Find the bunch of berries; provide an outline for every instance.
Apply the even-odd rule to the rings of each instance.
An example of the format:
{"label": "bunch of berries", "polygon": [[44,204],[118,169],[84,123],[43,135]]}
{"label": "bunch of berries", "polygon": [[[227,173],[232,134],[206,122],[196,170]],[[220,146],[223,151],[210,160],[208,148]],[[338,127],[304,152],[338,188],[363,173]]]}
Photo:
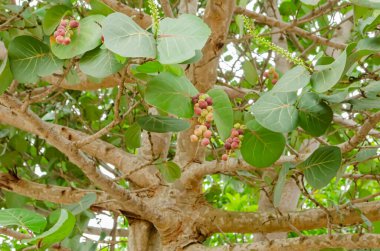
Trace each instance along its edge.
{"label": "bunch of berries", "polygon": [[279,74],[277,73],[273,67],[271,68],[267,71],[264,72],[263,77],[267,78],[265,79],[270,79],[272,84],[276,84],[279,78]]}
{"label": "bunch of berries", "polygon": [[200,141],[202,146],[206,146],[210,144],[210,139],[212,135],[212,131],[210,130],[211,124],[213,120],[213,108],[212,106],[213,102],[211,97],[207,94],[199,94],[191,98],[194,105],[194,111],[197,117],[198,124],[195,128],[194,133],[190,137],[191,142],[196,142]]}
{"label": "bunch of berries", "polygon": [[71,40],[71,38],[70,38],[73,34],[73,29],[75,29],[79,27],[79,22],[76,20],[61,19],[60,25],[59,25],[54,33],[54,37],[57,44],[66,45],[70,44]]}
{"label": "bunch of berries", "polygon": [[245,126],[243,125],[238,124],[240,123],[236,123],[232,129],[231,132],[229,139],[228,137],[224,145],[226,152],[226,153],[222,155],[222,160],[226,161],[228,160],[228,156],[232,154],[231,153],[237,149],[240,149],[241,145],[241,142],[244,136],[243,137]]}

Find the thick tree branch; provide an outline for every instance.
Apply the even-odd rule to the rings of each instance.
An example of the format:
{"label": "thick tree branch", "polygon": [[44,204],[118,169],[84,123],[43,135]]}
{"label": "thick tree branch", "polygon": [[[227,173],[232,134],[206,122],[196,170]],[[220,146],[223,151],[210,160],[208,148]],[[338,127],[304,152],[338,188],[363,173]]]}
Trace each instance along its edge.
{"label": "thick tree branch", "polygon": [[302,237],[298,238],[282,239],[246,244],[240,244],[229,246],[206,248],[199,246],[191,247],[184,250],[189,251],[238,251],[255,250],[260,251],[271,250],[292,251],[319,250],[325,248],[343,248],[351,250],[352,249],[361,249],[378,248],[380,245],[380,234],[340,234],[330,236],[326,235]]}
{"label": "thick tree branch", "polygon": [[288,23],[282,22],[274,18],[269,17],[240,7],[235,8],[235,13],[245,15],[255,20],[256,22],[271,26],[280,28],[280,29],[292,32],[302,37],[308,38],[309,39],[319,44],[331,47],[338,49],[344,49],[346,46],[346,44],[334,42],[327,39],[323,37],[318,36],[312,33],[306,31],[300,28]]}
{"label": "thick tree branch", "polygon": [[[311,209],[299,212],[290,212],[281,216],[275,213],[257,213],[229,212],[213,208],[204,213],[204,219],[206,224],[211,232],[226,232],[249,233],[267,233],[285,231],[293,231],[291,225],[300,230],[314,229],[327,227],[328,220],[326,213],[323,209]],[[359,224],[363,222],[361,214],[366,216],[371,221],[376,221],[380,219],[380,201],[354,204],[353,207],[345,206],[341,206],[339,209],[335,208],[328,208],[333,224],[344,226]]]}

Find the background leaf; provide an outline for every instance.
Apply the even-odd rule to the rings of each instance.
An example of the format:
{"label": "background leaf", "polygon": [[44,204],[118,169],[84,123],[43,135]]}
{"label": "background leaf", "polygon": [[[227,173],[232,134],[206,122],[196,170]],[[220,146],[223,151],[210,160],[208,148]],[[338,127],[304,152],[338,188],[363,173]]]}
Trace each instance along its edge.
{"label": "background leaf", "polygon": [[154,132],[162,133],[169,132],[179,132],[187,129],[190,127],[190,123],[184,120],[174,118],[155,115],[150,115],[148,116],[139,117],[137,118],[137,122],[141,127],[141,128],[147,131]]}
{"label": "background leaf", "polygon": [[77,215],[83,212],[89,208],[90,208],[91,205],[96,202],[97,197],[96,193],[86,193],[88,194],[84,195],[78,203],[73,204],[65,206],[66,209],[70,211],[73,215]]}
{"label": "background leaf", "polygon": [[300,66],[296,66],[290,70],[285,73],[279,80],[274,87],[273,86],[272,92],[292,92],[304,87],[310,82],[310,74],[304,67]]}
{"label": "background leaf", "polygon": [[276,184],[274,188],[273,197],[273,203],[275,207],[278,207],[280,205],[281,199],[283,192],[282,193],[286,180],[287,174],[289,170],[289,169],[292,165],[289,163],[285,163],[282,167],[279,174]]}
{"label": "background leaf", "polygon": [[175,163],[171,161],[166,162],[162,163],[156,165],[161,174],[165,180],[166,181],[170,183],[171,183],[180,178],[181,176],[181,170],[179,166]]}
{"label": "background leaf", "polygon": [[125,134],[126,139],[126,143],[128,147],[132,148],[136,148],[140,147],[141,143],[141,128],[139,124],[137,123],[132,124],[127,130]]}
{"label": "background leaf", "polygon": [[45,227],[47,223],[45,218],[41,215],[31,211],[25,209],[17,208],[13,208],[11,209],[4,209],[0,210],[0,226],[6,227],[7,226],[18,226],[26,228],[36,233],[40,233]]}
{"label": "background leaf", "polygon": [[64,5],[55,5],[47,10],[43,20],[42,25],[44,32],[47,35],[51,35],[60,23],[61,20],[70,9],[70,8]]}

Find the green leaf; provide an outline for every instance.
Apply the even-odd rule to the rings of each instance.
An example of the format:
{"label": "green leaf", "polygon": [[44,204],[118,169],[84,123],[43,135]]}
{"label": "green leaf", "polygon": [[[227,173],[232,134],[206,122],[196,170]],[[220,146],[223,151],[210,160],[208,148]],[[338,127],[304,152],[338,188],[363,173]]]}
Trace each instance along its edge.
{"label": "green leaf", "polygon": [[61,19],[66,15],[66,13],[70,11],[70,8],[64,5],[55,5],[47,10],[44,17],[42,24],[43,29],[45,34],[47,35],[51,35],[59,24],[60,24]]}
{"label": "green leaf", "polygon": [[99,14],[101,15],[108,16],[108,15],[113,13],[115,11],[112,9],[107,5],[101,1],[99,0],[91,0],[90,2],[91,8],[91,12],[90,10],[91,15]]}
{"label": "green leaf", "polygon": [[154,132],[162,133],[169,132],[179,132],[187,129],[190,127],[190,123],[184,120],[168,117],[154,115],[150,115],[148,116],[139,117],[137,118],[137,122],[141,127],[141,128],[147,131]]}
{"label": "green leaf", "polygon": [[156,50],[155,41],[153,37],[153,34],[149,33],[136,24],[130,17],[121,13],[113,13],[106,17],[102,24],[102,31],[104,38],[104,45],[110,50],[122,56],[127,57],[139,57],[156,58]]}
{"label": "green leaf", "polygon": [[148,82],[145,95],[145,101],[150,104],[166,112],[177,115],[177,116],[187,118],[191,118],[194,112],[193,110],[193,106],[191,101],[191,97],[197,94],[198,92],[189,80],[185,77],[177,77],[169,73],[164,72],[160,74]]}
{"label": "green leaf", "polygon": [[304,171],[307,182],[316,189],[320,189],[328,184],[334,176],[336,176],[337,172],[340,167],[342,158],[340,148],[335,146],[326,146],[318,149],[313,152],[310,157],[296,167]]}
{"label": "green leaf", "polygon": [[292,69],[291,70],[286,72],[279,80],[274,87],[273,86],[272,92],[293,92],[298,90],[301,88],[305,87],[310,81],[310,74],[304,67],[300,66],[297,66]]}
{"label": "green leaf", "polygon": [[363,162],[371,158],[372,157],[377,156],[377,149],[375,148],[371,149],[363,149],[358,152],[355,157],[355,160],[359,162]]}
{"label": "green leaf", "polygon": [[233,126],[234,119],[232,106],[228,96],[225,92],[224,90],[218,89],[213,89],[209,91],[208,92],[208,93],[213,100],[213,108],[214,120],[220,136],[222,140],[224,140],[230,136],[231,130]]}
{"label": "green leaf", "polygon": [[244,138],[242,141],[241,152],[242,156],[245,161],[253,166],[258,167],[267,167],[271,165],[279,159],[284,150],[285,146],[285,140],[284,136],[280,133],[270,131],[260,126],[257,122],[253,120],[247,123],[247,127],[249,130],[244,134]]}
{"label": "green leaf", "polygon": [[127,146],[131,148],[136,148],[140,147],[141,143],[141,127],[136,123],[132,124],[127,130],[125,134],[126,142]]}
{"label": "green leaf", "polygon": [[282,194],[283,188],[285,184],[288,171],[289,171],[289,169],[292,165],[289,163],[285,163],[282,167],[277,181],[274,190],[273,199],[273,203],[275,207],[278,207],[280,205]]}
{"label": "green leaf", "polygon": [[80,66],[81,71],[88,75],[98,78],[103,78],[113,74],[119,71],[123,66],[115,57],[113,53],[106,49],[97,48],[84,54],[79,63],[79,68]]}
{"label": "green leaf", "polygon": [[244,73],[244,77],[247,82],[252,86],[256,85],[258,80],[258,74],[256,69],[254,65],[249,61],[245,61],[242,66]]}
{"label": "green leaf", "polygon": [[380,37],[375,37],[371,38],[366,38],[361,40],[355,45],[356,44],[351,44],[349,45],[350,49],[353,48],[353,49],[349,55],[347,61],[346,66],[346,70],[348,69],[363,57],[372,54],[379,52],[380,52]]}
{"label": "green leaf", "polygon": [[164,68],[159,62],[155,61],[150,61],[136,67],[136,70],[141,73],[157,73],[162,72]]}
{"label": "green leaf", "polygon": [[34,232],[37,233],[41,232],[45,227],[47,223],[45,217],[41,216],[41,215],[31,211],[25,209],[13,208],[11,209],[4,209],[0,210],[0,226],[6,227],[7,226],[18,226],[23,227],[29,229]]}
{"label": "green leaf", "polygon": [[341,53],[341,54],[334,62],[328,65],[317,65],[315,68],[316,71],[312,74],[311,80],[312,86],[316,92],[324,92],[330,89],[339,82],[344,73],[346,64],[347,56],[346,50]]}
{"label": "green leaf", "polygon": [[171,183],[180,178],[181,176],[181,170],[179,166],[175,163],[170,161],[162,163],[156,165],[161,174],[165,180],[166,181],[170,183]]}
{"label": "green leaf", "polygon": [[11,71],[10,66],[9,60],[10,59],[6,58],[1,62],[0,69],[0,95],[4,93],[5,90],[9,87],[13,80],[13,75]]}
{"label": "green leaf", "polygon": [[365,92],[365,96],[369,98],[376,98],[377,96],[380,92],[380,81],[370,81],[368,85],[361,89]]}
{"label": "green leaf", "polygon": [[23,240],[23,242],[34,243],[32,244],[38,243],[39,248],[45,248],[51,246],[51,245],[61,241],[70,235],[75,225],[76,220],[73,214],[67,210],[65,209],[60,209],[59,213],[59,217],[56,223],[47,231],[33,238],[25,240]]}
{"label": "green leaf", "polygon": [[63,45],[55,43],[55,39],[51,39],[51,45],[52,51],[58,58],[65,59],[69,59],[94,49],[101,44],[101,30],[100,23],[104,20],[104,16],[98,15],[94,15],[81,19],[79,22],[79,28],[75,29],[73,34],[71,37],[71,43],[67,45]]}
{"label": "green leaf", "polygon": [[166,18],[160,21],[157,41],[158,59],[162,64],[174,64],[183,62],[196,56],[196,51],[202,49],[211,33],[211,31],[207,25],[198,17],[194,15],[184,14],[175,19],[173,18]]}
{"label": "green leaf", "polygon": [[380,1],[378,0],[349,0],[354,4],[359,6],[366,7],[376,9],[380,8]]}
{"label": "green leaf", "polygon": [[86,193],[88,194],[84,195],[78,203],[73,204],[65,206],[64,208],[70,211],[73,215],[77,215],[83,212],[89,208],[90,208],[90,206],[96,202],[97,197],[96,193]]}
{"label": "green leaf", "polygon": [[9,45],[9,51],[10,65],[15,79],[22,83],[33,83],[38,81],[39,77],[49,75],[62,68],[63,62],[52,55],[48,46],[42,42],[32,37],[28,36],[19,36],[13,39]]}
{"label": "green leaf", "polygon": [[269,92],[261,96],[256,103],[252,106],[252,112],[258,122],[264,127],[272,131],[286,133],[284,132],[289,132],[296,128],[297,124],[298,114],[297,110],[294,105],[296,101],[297,97],[296,92],[277,93]]}
{"label": "green leaf", "polygon": [[374,30],[380,23],[380,15],[376,16],[373,16],[369,17],[364,20],[360,20],[359,25],[360,32],[364,35],[368,32]]}
{"label": "green leaf", "polygon": [[195,52],[195,56],[185,61],[180,63],[181,64],[192,64],[197,62],[201,60],[203,56],[203,54],[201,50],[196,50]]}
{"label": "green leaf", "polygon": [[380,109],[380,98],[378,97],[371,99],[367,98],[353,99],[349,100],[349,103],[352,105],[352,109],[358,111],[373,109]]}
{"label": "green leaf", "polygon": [[325,133],[325,132],[330,125],[333,118],[333,112],[329,106],[324,102],[320,99],[318,95],[314,93],[304,93],[301,97],[297,106],[298,110],[299,118],[299,125],[307,132],[313,136],[319,136]]}

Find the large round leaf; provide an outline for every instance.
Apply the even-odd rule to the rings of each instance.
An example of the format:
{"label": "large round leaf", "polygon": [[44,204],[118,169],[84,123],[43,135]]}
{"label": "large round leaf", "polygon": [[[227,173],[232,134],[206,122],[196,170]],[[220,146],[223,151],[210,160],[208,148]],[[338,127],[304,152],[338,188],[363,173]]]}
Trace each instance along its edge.
{"label": "large round leaf", "polygon": [[317,189],[319,189],[327,185],[334,176],[336,176],[337,172],[340,167],[341,163],[341,152],[339,147],[331,146],[326,146],[318,149],[313,152],[304,162],[296,167],[304,171],[307,182],[312,186]]}
{"label": "large round leaf", "polygon": [[9,51],[10,65],[15,79],[22,83],[32,83],[37,82],[40,76],[45,76],[49,75],[62,68],[63,62],[52,55],[48,46],[39,40],[33,37],[29,36],[19,36],[12,40],[9,46]]}
{"label": "large round leaf", "polygon": [[6,227],[7,226],[17,226],[24,227],[31,230],[32,231],[38,233],[42,231],[45,227],[47,222],[46,221],[45,217],[41,216],[41,215],[31,211],[24,209],[17,208],[13,208],[11,209],[6,209],[0,210],[0,226]]}
{"label": "large round leaf", "polygon": [[1,62],[0,67],[0,95],[5,91],[12,82],[13,79],[13,75],[11,71],[10,66],[9,60],[10,59],[6,58]]}
{"label": "large round leaf", "polygon": [[272,90],[274,92],[292,92],[304,87],[309,83],[310,79],[310,74],[305,68],[301,66],[297,66],[292,69],[284,74],[279,80]]}
{"label": "large round leaf", "polygon": [[211,32],[208,26],[199,18],[193,15],[183,14],[176,19],[170,18],[166,18],[161,21],[160,24],[158,33],[157,46],[159,56],[158,58],[161,63],[166,64],[171,64],[180,63],[194,57],[196,54],[196,50],[201,50],[205,44]]}
{"label": "large round leaf", "polygon": [[232,106],[227,94],[226,94],[224,90],[218,89],[213,89],[208,92],[208,93],[213,100],[214,116],[214,120],[219,134],[222,139],[223,140],[229,137],[233,126],[234,119]]}
{"label": "large round leaf", "polygon": [[103,78],[113,74],[119,71],[123,66],[115,57],[115,56],[110,50],[99,48],[93,50],[86,53],[81,59],[79,63],[80,70],[86,74],[98,78]]}
{"label": "large round leaf", "polygon": [[315,68],[316,72],[314,72],[311,78],[311,82],[314,90],[318,92],[324,92],[330,89],[339,82],[344,73],[346,64],[347,56],[346,50],[342,52],[342,53],[334,62],[328,65],[317,65]]}
{"label": "large round leaf", "polygon": [[318,95],[314,93],[306,93],[301,97],[297,106],[299,114],[299,125],[307,132],[314,136],[319,136],[325,133],[325,132],[330,125],[333,118],[333,112],[329,106],[324,102],[320,99]]}
{"label": "large round leaf", "polygon": [[173,132],[178,132],[183,131],[189,128],[191,124],[187,121],[179,119],[174,118],[155,115],[148,115],[150,116],[145,116],[137,118],[137,122],[141,127],[143,129],[147,131],[160,133]]}
{"label": "large round leaf", "polygon": [[47,35],[51,35],[59,24],[60,24],[61,19],[65,16],[68,11],[70,11],[70,8],[64,5],[55,5],[47,10],[43,20],[42,25],[44,32]]}
{"label": "large round leaf", "polygon": [[139,26],[129,17],[121,13],[113,13],[106,17],[102,24],[102,32],[104,36],[104,43],[107,48],[112,51],[122,56],[127,57],[139,57],[156,58],[156,47],[154,38],[152,34],[146,31]]}
{"label": "large round leaf", "polygon": [[248,130],[244,135],[244,137],[241,148],[241,153],[245,161],[253,166],[258,167],[267,167],[273,164],[282,154],[285,147],[285,139],[283,134],[275,132],[270,131],[262,127],[255,121],[250,121],[247,125]]}
{"label": "large round leaf", "polygon": [[256,103],[252,106],[252,112],[259,123],[264,127],[272,131],[286,133],[284,132],[289,132],[296,128],[298,115],[297,109],[295,108],[294,103],[296,102],[297,96],[295,92],[281,92],[277,93],[269,92],[261,96]]}
{"label": "large round leaf", "polygon": [[150,104],[164,111],[169,113],[174,114],[180,117],[189,118],[193,116],[193,106],[191,100],[191,96],[197,95],[197,90],[187,78],[183,77],[178,77],[173,75],[169,73],[164,72],[159,75],[148,82],[145,95],[145,100]]}
{"label": "large round leaf", "polygon": [[95,48],[101,44],[101,30],[100,23],[104,20],[104,16],[98,15],[93,15],[80,20],[79,23],[80,23],[79,28],[74,30],[74,34],[71,38],[71,44],[65,45],[57,44],[54,39],[51,39],[51,45],[52,51],[58,58],[65,59],[71,58],[79,55],[91,50]]}

